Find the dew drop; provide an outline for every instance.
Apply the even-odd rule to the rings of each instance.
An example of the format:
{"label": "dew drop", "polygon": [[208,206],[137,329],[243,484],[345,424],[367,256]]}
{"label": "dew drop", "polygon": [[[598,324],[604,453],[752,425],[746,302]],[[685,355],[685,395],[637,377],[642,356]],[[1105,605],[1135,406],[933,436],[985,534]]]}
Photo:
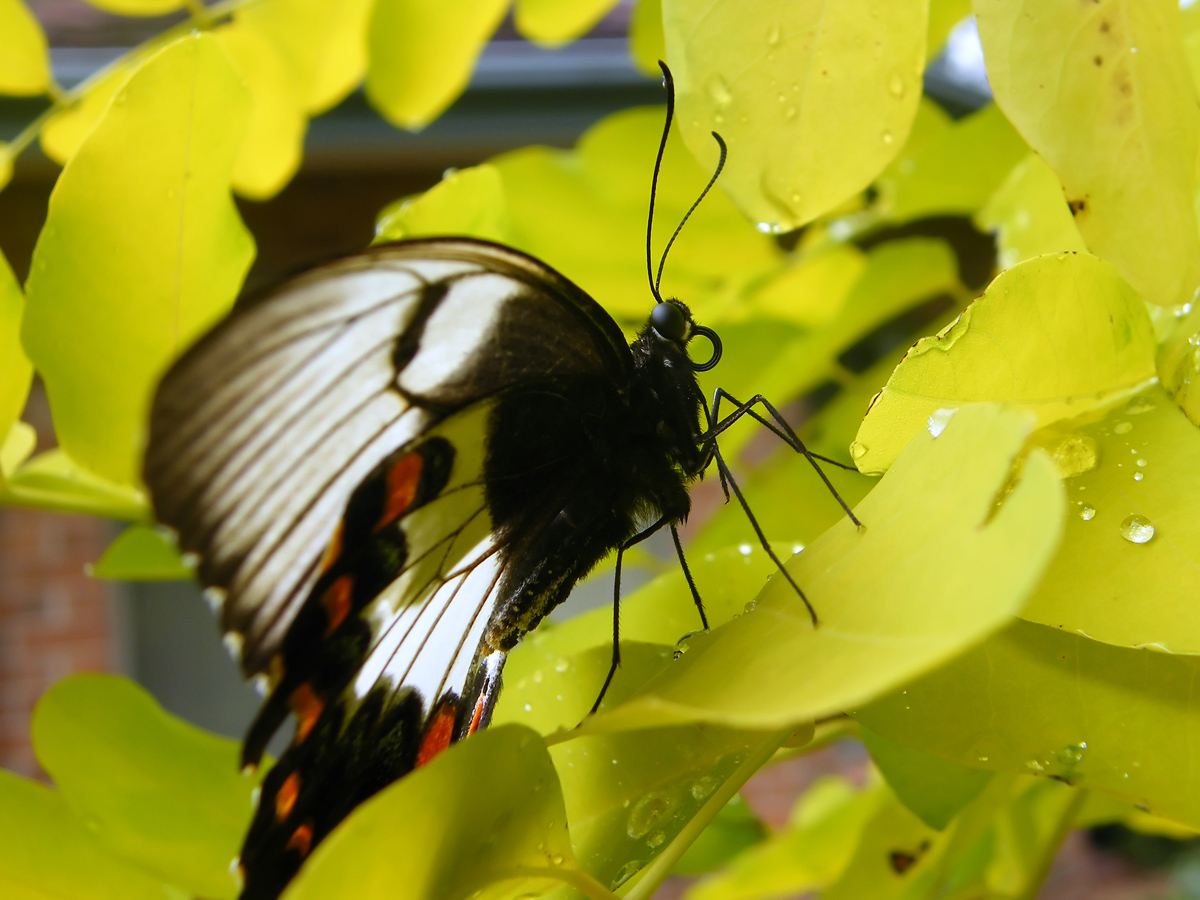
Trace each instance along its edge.
{"label": "dew drop", "polygon": [[664,842],[665,838],[665,834],[660,831],[649,837],[646,842],[646,845],[651,848],[656,848]]}
{"label": "dew drop", "polygon": [[1144,477],[1144,473],[1140,472],[1136,472],[1133,477],[1135,481],[1141,482]]}
{"label": "dew drop", "polygon": [[725,81],[718,74],[708,81],[708,89],[709,95],[712,100],[717,106],[722,108],[728,106],[732,101],[733,97]]}
{"label": "dew drop", "polygon": [[751,545],[747,543],[739,544],[738,550],[740,554],[744,556],[748,556],[752,554],[752,549]]}
{"label": "dew drop", "polygon": [[789,106],[785,113],[785,118],[788,120],[792,120],[796,118],[797,114],[797,109],[793,106]]}
{"label": "dew drop", "polygon": [[531,704],[527,703],[523,706],[525,712],[531,712],[532,709]]}
{"label": "dew drop", "polygon": [[755,600],[751,600],[746,603],[743,610],[744,613],[750,613],[755,610],[757,605]]}
{"label": "dew drop", "polygon": [[888,129],[882,132],[881,138],[883,143],[890,146],[894,141],[894,137]]}
{"label": "dew drop", "polygon": [[977,759],[979,762],[984,763],[988,762],[989,758],[988,756],[978,756]]}
{"label": "dew drop", "polygon": [[1070,435],[1061,439],[1051,451],[1051,457],[1061,477],[1066,478],[1082,474],[1094,468],[1097,462],[1097,449],[1095,441],[1086,435]]}
{"label": "dew drop", "polygon": [[864,444],[854,440],[850,446],[850,453],[853,459],[861,459],[868,451],[868,447]]}
{"label": "dew drop", "polygon": [[1079,514],[1081,519],[1085,521],[1090,521],[1096,516],[1096,509],[1090,505],[1084,504],[1080,510]]}
{"label": "dew drop", "polygon": [[1147,464],[1147,460],[1144,458],[1139,458],[1136,463],[1138,467],[1145,467]]}
{"label": "dew drop", "polygon": [[644,796],[635,804],[628,817],[626,830],[629,837],[633,839],[641,839],[648,834],[667,817],[673,805],[669,796],[660,792],[653,792]]}
{"label": "dew drop", "polygon": [[559,866],[563,864],[565,860],[564,856],[558,854],[554,854],[550,859],[551,863],[555,866]]}
{"label": "dew drop", "polygon": [[1120,533],[1126,540],[1136,544],[1144,544],[1150,541],[1155,535],[1155,528],[1148,518],[1138,515],[1129,515],[1120,523]]}
{"label": "dew drop", "polygon": [[691,785],[690,792],[694,799],[699,800],[703,800],[711,794],[717,785],[717,779],[710,776],[704,776]]}
{"label": "dew drop", "polygon": [[904,80],[898,75],[893,75],[890,80],[889,85],[889,91],[895,98],[902,98],[905,92]]}
{"label": "dew drop", "polygon": [[535,671],[532,675],[532,679],[535,684],[541,684],[543,681],[543,674],[540,669]]}
{"label": "dew drop", "polygon": [[1114,433],[1121,435],[1129,433],[1133,427],[1132,423],[1125,421],[1117,423],[1114,427]]}
{"label": "dew drop", "polygon": [[638,861],[632,861],[625,864],[616,874],[610,884],[610,889],[615,890],[627,881],[640,870],[643,864]]}
{"label": "dew drop", "polygon": [[1191,334],[1188,339],[1188,343],[1193,346],[1197,346],[1200,347],[1200,332]]}
{"label": "dew drop", "polygon": [[957,411],[957,408],[943,408],[937,410],[928,417],[927,427],[929,432],[934,439],[941,435],[945,428]]}
{"label": "dew drop", "polygon": [[774,47],[780,43],[781,37],[781,31],[780,27],[777,23],[770,26],[767,33],[767,42],[769,46]]}
{"label": "dew drop", "polygon": [[554,668],[557,673],[565,673],[569,670],[570,666],[569,660],[563,657],[561,657],[556,660]]}

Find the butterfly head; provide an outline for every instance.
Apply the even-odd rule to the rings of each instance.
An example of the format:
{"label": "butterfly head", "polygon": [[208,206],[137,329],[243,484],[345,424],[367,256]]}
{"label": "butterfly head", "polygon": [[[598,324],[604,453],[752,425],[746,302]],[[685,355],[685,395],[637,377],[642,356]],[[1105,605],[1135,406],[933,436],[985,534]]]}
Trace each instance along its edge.
{"label": "butterfly head", "polygon": [[715,332],[708,328],[695,323],[689,309],[677,300],[669,299],[658,303],[652,310],[645,334],[652,335],[660,341],[675,345],[686,355],[686,348],[691,339],[697,336],[703,336],[712,344],[712,356],[705,362],[699,363],[689,360],[690,369],[697,372],[707,371],[715,367],[722,355],[722,346],[719,338]]}

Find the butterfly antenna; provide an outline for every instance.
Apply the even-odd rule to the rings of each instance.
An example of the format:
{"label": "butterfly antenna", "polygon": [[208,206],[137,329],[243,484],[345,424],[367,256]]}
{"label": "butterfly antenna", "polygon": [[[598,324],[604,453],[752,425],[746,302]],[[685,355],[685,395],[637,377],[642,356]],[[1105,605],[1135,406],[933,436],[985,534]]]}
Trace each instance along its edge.
{"label": "butterfly antenna", "polygon": [[661,301],[659,293],[659,287],[667,254],[687,221],[714,185],[720,175],[726,160],[727,152],[726,144],[720,135],[714,131],[712,135],[719,145],[720,155],[717,167],[707,185],[682,219],[668,243],[661,258],[653,288],[654,295]]}
{"label": "butterfly antenna", "polygon": [[660,59],[659,66],[663,73],[664,85],[667,91],[667,109],[664,127],[654,167],[650,197],[646,241],[646,252],[647,272],[650,288],[657,303],[663,302],[653,275],[652,252],[652,230],[658,177],[671,125],[673,120],[675,96],[673,77],[667,65]]}

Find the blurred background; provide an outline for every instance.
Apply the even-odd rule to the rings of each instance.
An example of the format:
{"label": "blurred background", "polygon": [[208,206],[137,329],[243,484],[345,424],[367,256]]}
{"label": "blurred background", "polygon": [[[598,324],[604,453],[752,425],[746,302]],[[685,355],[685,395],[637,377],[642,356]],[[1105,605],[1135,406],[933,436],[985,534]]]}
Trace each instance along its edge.
{"label": "blurred background", "polygon": [[[302,169],[283,191],[267,202],[236,200],[259,248],[246,288],[253,291],[315,261],[364,248],[371,240],[377,211],[398,198],[422,192],[439,181],[447,169],[474,165],[500,152],[533,143],[569,148],[589,126],[618,109],[662,102],[661,86],[634,68],[627,51],[630,3],[622,3],[584,38],[556,51],[539,48],[518,37],[510,23],[504,23],[485,50],[469,87],[449,111],[421,133],[404,133],[383,122],[358,92],[310,123]],[[0,766],[33,778],[41,775],[29,744],[29,719],[39,696],[56,680],[76,672],[109,670],[140,681],[170,711],[217,733],[239,738],[259,703],[222,648],[215,623],[194,585],[179,582],[120,584],[92,579],[86,572],[120,528],[103,520],[0,507]],[[1200,859],[1188,845],[1109,828],[1069,839],[1041,896],[1059,898],[1200,897]],[[31,0],[30,5],[48,34],[56,79],[67,89],[182,16],[145,19],[111,17],[79,0]],[[747,805],[767,827],[782,827],[797,796],[820,774],[835,772],[862,780],[869,759],[859,743],[844,740],[816,753],[779,763],[756,777],[742,793]],[[0,247],[23,283],[58,168],[34,147],[18,159],[13,180],[0,194]],[[977,34],[969,20],[960,25],[926,75],[926,92],[956,117],[990,101]],[[10,139],[45,107],[44,99],[0,98],[0,140]],[[36,383],[24,419],[39,430],[39,450],[54,444],[44,395]],[[590,599],[586,587],[573,606],[605,601],[609,588],[605,582]],[[664,886],[663,893],[678,894],[682,881]]]}

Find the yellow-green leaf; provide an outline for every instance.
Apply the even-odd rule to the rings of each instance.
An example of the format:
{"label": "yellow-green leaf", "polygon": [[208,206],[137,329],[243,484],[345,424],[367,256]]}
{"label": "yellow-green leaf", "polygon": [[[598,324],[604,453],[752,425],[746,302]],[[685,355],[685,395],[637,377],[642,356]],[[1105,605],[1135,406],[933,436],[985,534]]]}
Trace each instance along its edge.
{"label": "yellow-green leaf", "polygon": [[886,792],[877,786],[859,792],[841,778],[827,777],[815,782],[798,801],[786,828],[761,845],[743,854],[723,872],[692,887],[686,894],[687,900],[755,900],[799,895],[826,887],[840,876],[852,858],[864,825],[876,810]]}
{"label": "yellow-green leaf", "polygon": [[175,541],[160,529],[141,525],[133,525],[120,534],[105,550],[99,561],[89,568],[89,574],[97,578],[108,580],[191,580],[195,575],[194,566],[189,566],[181,557]]}
{"label": "yellow-green leaf", "polygon": [[1142,386],[1154,373],[1155,333],[1141,301],[1111,266],[1087,254],[1065,253],[1036,257],[1003,272],[960,318],[937,335],[922,339],[911,349],[874,402],[859,431],[852,453],[861,472],[884,472],[915,433],[936,427],[938,412],[979,400],[1004,401],[1032,411],[1040,427],[1106,404]]}
{"label": "yellow-green leaf", "polygon": [[0,252],[0,436],[6,436],[24,408],[32,380],[32,366],[20,342],[20,330],[25,301],[14,275],[5,257]]}
{"label": "yellow-green leaf", "polygon": [[747,216],[769,229],[790,230],[828,211],[867,186],[892,159],[907,138],[922,90],[928,4],[919,0],[751,0],[711,0],[702,4],[685,0],[663,0],[665,47],[677,81],[680,129],[688,146],[705,167],[716,165],[717,149],[710,132],[719,131],[729,144],[729,159],[720,184]]}
{"label": "yellow-green leaf", "polygon": [[51,196],[47,220],[34,251],[22,337],[31,358],[45,381],[61,445],[77,463],[116,483],[136,484],[148,404],[155,381],[172,358],[231,305],[253,255],[253,243],[233,204],[228,187],[248,106],[241,82],[216,38],[190,35],[171,44],[152,57],[129,78],[61,174]]}
{"label": "yellow-green leaf", "polygon": [[60,164],[65,164],[75,153],[84,139],[104,113],[116,92],[123,86],[133,72],[151,53],[161,48],[154,42],[151,48],[138,48],[103,70],[91,79],[82,94],[69,105],[54,113],[42,128],[39,135],[41,146],[46,155]]}
{"label": "yellow-green leaf", "polygon": [[661,77],[658,61],[665,59],[666,54],[664,41],[661,0],[636,0],[630,22],[629,31],[630,53],[637,68],[646,74],[656,77]]}
{"label": "yellow-green leaf", "polygon": [[40,700],[32,721],[33,744],[39,760],[74,811],[91,825],[92,833],[113,852],[197,896],[232,899],[239,891],[228,865],[237,854],[253,810],[252,795],[259,779],[241,775],[237,742],[204,732],[165,712],[144,689],[125,679],[106,675],[77,675],[57,683]]}
{"label": "yellow-green leaf", "polygon": [[302,96],[294,74],[271,38],[256,27],[253,20],[240,20],[216,30],[214,34],[245,81],[252,101],[248,125],[233,168],[232,185],[240,194],[253,199],[266,199],[278,192],[292,177],[300,166],[307,123]]}
{"label": "yellow-green leaf", "polygon": [[26,423],[18,421],[12,424],[5,437],[0,443],[0,500],[4,499],[3,489],[7,478],[36,450],[37,434],[35,429]]}
{"label": "yellow-green leaf", "polygon": [[67,512],[82,513],[129,521],[146,521],[152,517],[149,502],[144,492],[132,486],[114,483],[78,465],[62,449],[55,449],[35,456],[11,473],[0,497],[0,502],[11,505],[28,506]]}
{"label": "yellow-green leaf", "polygon": [[314,115],[325,111],[339,102],[363,80],[367,66],[367,28],[373,4],[372,0],[340,0],[335,6],[335,14],[328,24],[324,51],[317,63],[308,97],[308,111]]}
{"label": "yellow-green leaf", "polygon": [[956,25],[972,13],[971,0],[931,0],[930,5],[926,57],[931,60],[941,51],[950,33]]}
{"label": "yellow-green leaf", "polygon": [[0,855],[0,893],[9,900],[133,900],[165,900],[168,895],[162,884],[142,870],[107,852],[70,808],[60,792],[0,769],[0,844],[5,849]]}
{"label": "yellow-green leaf", "polygon": [[1173,0],[1111,0],[1102,4],[1071,2],[1028,3],[1023,0],[976,0],[975,8],[995,99],[1028,142],[1054,169],[1077,212],[1075,221],[1090,250],[1113,264],[1145,299],[1156,304],[1180,304],[1191,300],[1200,279],[1200,237],[1194,205],[1198,184],[1197,155],[1200,150],[1200,112],[1180,39],[1179,4]]}
{"label": "yellow-green leaf", "polygon": [[[1195,598],[1200,595],[1200,434],[1157,384],[1101,417],[1094,415],[1060,423],[1035,436],[1034,442],[1075,469],[1066,484],[1070,508],[1061,548],[1021,617],[1108,643],[1179,653],[1200,654],[1200,622],[1195,614]],[[1139,516],[1153,527],[1152,535],[1144,528],[1131,529],[1128,517]]]}
{"label": "yellow-green leaf", "polygon": [[186,0],[86,0],[93,6],[105,11],[119,15],[134,16],[158,16],[184,7]]}
{"label": "yellow-green leaf", "polygon": [[853,713],[868,727],[890,739],[969,766],[1059,778],[1126,799],[1158,815],[1194,826],[1200,825],[1200,739],[1200,713],[1194,701],[1194,685],[1200,676],[1200,658],[1116,647],[1041,625],[1018,621],[1004,631],[940,669]]}
{"label": "yellow-green leaf", "polygon": [[485,164],[449,174],[435,186],[419,196],[398,201],[381,212],[376,224],[376,242],[396,240],[409,237],[459,234],[506,243],[512,243],[512,229],[501,176],[496,166]]}
{"label": "yellow-green leaf", "polygon": [[743,728],[777,727],[817,718],[862,702],[950,659],[1001,626],[1018,609],[1050,560],[1061,532],[1065,503],[1053,464],[1041,451],[1029,454],[1019,481],[996,511],[996,495],[1008,481],[1033,419],[1031,414],[982,403],[960,410],[937,438],[922,431],[855,511],[865,526],[860,532],[845,518],[792,560],[787,569],[806,593],[822,622],[816,629],[788,582],[776,576],[760,594],[752,611],[707,634],[689,639],[690,650],[626,703],[583,723],[584,732],[662,726],[672,722],[707,721]]}
{"label": "yellow-green leaf", "polygon": [[1028,147],[993,103],[954,124],[940,136],[915,152],[909,148],[878,178],[877,187],[880,193],[878,206],[882,215],[892,221],[903,222],[932,215],[971,215],[981,208],[1013,167],[1028,151]]}
{"label": "yellow-green leaf", "polygon": [[977,227],[995,234],[997,243],[997,261],[1000,269],[1006,269],[1034,256],[1059,251],[1086,251],[1086,246],[1076,226],[1057,176],[1039,155],[1031,153],[1012,169],[984,206],[974,217]]}
{"label": "yellow-green leaf", "polygon": [[8,143],[0,141],[0,189],[3,189],[11,179],[13,171],[13,167],[14,157],[10,146]]}
{"label": "yellow-green leaf", "polygon": [[837,314],[866,267],[866,254],[849,244],[833,244],[823,250],[800,258],[753,293],[748,304],[735,310],[733,315],[724,317],[726,321],[754,315],[784,320],[811,327],[825,324]]}
{"label": "yellow-green leaf", "polygon": [[586,33],[616,5],[620,0],[515,0],[514,17],[516,28],[523,36],[534,42],[550,46],[556,46],[579,37]]}
{"label": "yellow-green leaf", "polygon": [[421,129],[443,112],[467,86],[475,61],[487,40],[499,25],[508,6],[508,0],[464,0],[456,5],[454,16],[447,16],[444,4],[438,0],[376,0],[368,27],[367,96],[384,117],[399,127]]}
{"label": "yellow-green leaf", "polygon": [[537,734],[517,725],[494,727],[448,749],[434,760],[386,789],[365,803],[320,845],[284,895],[289,900],[353,898],[357,900],[474,897],[489,898],[537,896],[561,881],[598,887],[574,860],[562,796],[551,760]]}
{"label": "yellow-green leaf", "polygon": [[51,80],[50,63],[46,38],[39,23],[22,0],[0,0],[0,94],[17,95],[34,95],[44,93]]}

